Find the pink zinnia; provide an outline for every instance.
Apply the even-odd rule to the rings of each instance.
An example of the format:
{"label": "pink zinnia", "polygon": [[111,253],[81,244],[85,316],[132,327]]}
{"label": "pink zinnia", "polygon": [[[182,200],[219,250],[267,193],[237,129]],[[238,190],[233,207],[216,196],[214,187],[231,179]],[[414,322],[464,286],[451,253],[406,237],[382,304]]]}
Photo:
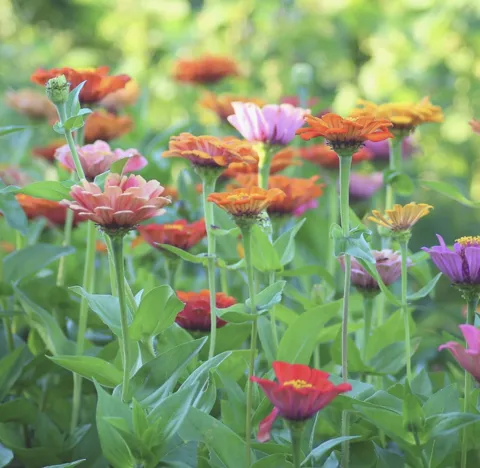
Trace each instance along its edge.
{"label": "pink zinnia", "polygon": [[480,330],[474,326],[465,324],[459,326],[460,329],[467,343],[468,349],[465,349],[459,342],[448,342],[442,345],[438,349],[440,350],[445,349],[449,349],[461,367],[469,373],[480,383]]}
{"label": "pink zinnia", "polygon": [[[129,159],[124,168],[124,173],[140,170],[147,165],[147,160],[135,149],[129,149],[125,150],[119,149],[112,150],[108,143],[101,140],[97,140],[92,144],[85,145],[81,147],[76,146],[78,154],[86,179],[91,181],[97,176],[109,170],[113,163],[119,160],[127,158]],[[64,145],[56,150],[55,157],[61,164],[72,171],[75,171],[75,165],[68,145]]]}
{"label": "pink zinnia", "polygon": [[81,218],[93,221],[105,231],[110,233],[114,233],[119,231],[124,232],[132,229],[141,222],[164,213],[163,207],[170,203],[170,199],[161,196],[165,189],[156,180],[146,181],[139,175],[122,176],[113,172],[105,178],[104,191],[96,184],[84,181],[82,185],[76,185],[71,188],[71,194],[73,201],[63,200],[61,203],[73,210]]}
{"label": "pink zinnia", "polygon": [[350,177],[350,182],[349,189],[351,201],[361,201],[370,199],[383,185],[383,173],[379,172],[375,172],[371,174],[352,173]]}
{"label": "pink zinnia", "polygon": [[253,142],[263,142],[272,145],[286,145],[290,143],[295,136],[295,132],[304,125],[304,116],[311,111],[299,107],[295,107],[289,104],[273,105],[266,105],[261,108],[253,103],[233,102],[232,105],[235,113],[227,118],[231,125],[235,127],[242,136],[247,140]]}

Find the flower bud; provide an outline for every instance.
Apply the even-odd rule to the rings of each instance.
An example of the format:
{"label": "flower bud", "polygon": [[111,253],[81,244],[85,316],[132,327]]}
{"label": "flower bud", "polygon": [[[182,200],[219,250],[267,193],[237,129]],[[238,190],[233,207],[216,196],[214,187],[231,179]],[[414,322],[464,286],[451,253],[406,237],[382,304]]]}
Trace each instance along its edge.
{"label": "flower bud", "polygon": [[57,105],[65,103],[67,101],[70,90],[70,84],[66,79],[65,75],[61,75],[54,78],[49,79],[46,85],[46,92],[47,96],[53,104]]}
{"label": "flower bud", "polygon": [[305,87],[309,85],[313,81],[314,73],[313,67],[307,63],[298,63],[293,66],[291,74],[292,78],[292,82],[297,86],[301,87]]}

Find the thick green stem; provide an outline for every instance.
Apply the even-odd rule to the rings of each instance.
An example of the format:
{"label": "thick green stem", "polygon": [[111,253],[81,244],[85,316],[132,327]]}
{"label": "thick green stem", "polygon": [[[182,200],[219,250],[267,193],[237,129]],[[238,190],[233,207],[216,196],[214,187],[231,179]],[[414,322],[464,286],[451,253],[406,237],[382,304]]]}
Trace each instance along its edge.
{"label": "thick green stem", "polygon": [[294,468],[300,468],[302,460],[301,447],[302,435],[304,427],[304,423],[292,422],[288,423],[289,427],[291,436],[292,449],[293,463]]}
{"label": "thick green stem", "polygon": [[130,365],[130,345],[128,333],[128,311],[126,301],[124,267],[123,242],[123,236],[117,236],[112,238],[112,243],[114,259],[119,302],[120,308],[120,312],[122,339],[123,376],[122,389],[122,399],[125,403],[129,401]]}
{"label": "thick green stem", "polygon": [[[252,322],[251,337],[250,354],[246,394],[246,414],[245,433],[246,447],[247,467],[251,467],[251,440],[253,408],[252,409],[253,389],[251,378],[254,373],[254,367],[257,348],[257,323],[255,319]],[[245,259],[247,275],[249,293],[251,308],[251,313],[255,315],[256,309],[255,298],[256,292],[252,259],[251,238],[251,234],[250,227],[242,229],[242,235],[245,253]]]}
{"label": "thick green stem", "polygon": [[[73,226],[74,214],[72,210],[67,210],[64,228],[64,237],[63,241],[62,246],[66,247],[70,245],[71,241],[71,237],[72,231]],[[57,275],[56,286],[63,286],[65,282],[65,272],[66,256],[62,256],[59,261],[59,265]]]}
{"label": "thick green stem", "polygon": [[364,297],[363,300],[364,323],[363,334],[363,343],[362,354],[364,362],[366,362],[367,352],[367,347],[371,331],[372,320],[374,304],[374,297]]}
{"label": "thick green stem", "polygon": [[[392,171],[401,171],[402,167],[402,157],[401,153],[402,149],[402,137],[397,137],[389,140],[389,146],[390,150],[389,159],[389,169]],[[391,209],[395,203],[395,194],[392,185],[388,184],[386,188],[386,200],[385,209]]]}
{"label": "thick green stem", "polygon": [[225,268],[220,268],[220,279],[221,289],[223,293],[228,295],[229,288],[228,285],[227,269]]}
{"label": "thick green stem", "polygon": [[407,299],[407,268],[408,246],[408,241],[401,240],[399,241],[402,260],[401,267],[401,306],[404,319],[406,363],[407,379],[410,384],[412,379],[411,358],[411,343],[410,324]]}
{"label": "thick green stem", "polygon": [[418,435],[418,431],[416,429],[413,431],[413,435],[422,463],[422,467],[425,468],[429,468],[429,464],[427,460],[424,452]]}
{"label": "thick green stem", "polygon": [[259,187],[267,190],[268,188],[270,172],[271,164],[274,155],[277,148],[264,144],[262,149],[259,150],[259,167],[258,178]]}
{"label": "thick green stem", "polygon": [[[470,374],[465,370],[464,385],[464,405],[463,409],[465,413],[469,412],[471,401],[472,382],[472,378]],[[479,296],[474,296],[467,301],[467,317],[466,324],[470,325],[474,325],[476,311],[479,300]],[[462,435],[461,467],[462,468],[467,468],[468,440],[468,428],[464,428]]]}
{"label": "thick green stem", "polygon": [[[334,224],[338,223],[338,204],[337,181],[337,177],[331,177],[327,185],[326,192],[328,212],[328,223],[329,229]],[[334,279],[335,278],[335,274],[337,262],[334,252],[334,239],[328,235],[327,248],[327,269]]]}

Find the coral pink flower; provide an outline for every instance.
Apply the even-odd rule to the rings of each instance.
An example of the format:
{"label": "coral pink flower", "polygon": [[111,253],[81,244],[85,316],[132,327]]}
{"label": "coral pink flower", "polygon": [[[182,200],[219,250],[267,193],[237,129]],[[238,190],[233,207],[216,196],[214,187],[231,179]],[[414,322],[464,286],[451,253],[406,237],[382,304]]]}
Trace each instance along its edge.
{"label": "coral pink flower", "polygon": [[459,342],[448,342],[442,345],[438,349],[440,350],[445,349],[449,349],[461,367],[469,373],[480,383],[480,330],[474,326],[465,324],[459,326],[464,337],[467,343],[468,349],[465,349]]}
{"label": "coral pink flower", "polygon": [[170,199],[161,196],[164,190],[158,181],[152,180],[147,182],[139,175],[122,176],[113,172],[105,178],[104,191],[96,184],[84,181],[82,185],[73,186],[70,193],[74,201],[63,200],[61,203],[78,213],[80,218],[91,220],[102,228],[106,233],[113,234],[120,232],[125,232],[132,229],[139,223],[164,213],[163,207],[170,203]]}
{"label": "coral pink flower", "polygon": [[[78,155],[87,180],[91,181],[97,176],[109,170],[113,163],[119,160],[127,158],[129,159],[124,168],[124,172],[130,172],[139,170],[146,166],[147,161],[144,157],[140,155],[136,149],[129,149],[125,150],[119,149],[112,150],[107,142],[99,140],[94,143],[82,146],[77,148]],[[63,166],[73,171],[75,170],[75,165],[68,145],[64,145],[56,150],[55,157]]]}
{"label": "coral pink flower", "polygon": [[304,117],[311,111],[305,109],[293,106],[289,104],[273,105],[266,105],[261,108],[254,103],[232,102],[234,114],[229,116],[228,120],[232,126],[234,126],[245,139],[252,142],[262,142],[274,145],[287,145],[294,139],[295,133],[304,124]]}

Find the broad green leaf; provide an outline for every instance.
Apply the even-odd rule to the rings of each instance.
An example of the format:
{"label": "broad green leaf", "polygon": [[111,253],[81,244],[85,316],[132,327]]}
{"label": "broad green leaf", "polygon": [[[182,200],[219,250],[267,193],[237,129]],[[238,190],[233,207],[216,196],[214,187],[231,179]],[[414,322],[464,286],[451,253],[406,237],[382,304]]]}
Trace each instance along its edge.
{"label": "broad green leaf", "polygon": [[251,230],[252,250],[252,261],[255,269],[262,272],[282,270],[283,268],[276,250],[270,241],[266,233],[258,226],[254,225]]}
{"label": "broad green leaf", "polygon": [[80,93],[87,81],[84,81],[78,85],[72,90],[69,93],[65,106],[66,114],[67,118],[73,117],[79,113],[81,109],[79,98]]}
{"label": "broad green leaf", "polygon": [[334,248],[336,257],[342,256],[347,254],[375,265],[375,261],[369,245],[365,238],[365,234],[371,234],[362,226],[358,226],[350,231],[347,237],[344,236],[342,228],[338,225],[333,225],[330,231],[330,235],[334,240]]}
{"label": "broad green leaf", "polygon": [[83,127],[86,119],[90,113],[93,112],[89,109],[85,108],[80,110],[78,114],[69,118],[63,123],[63,127],[65,130],[74,131],[79,129]]}
{"label": "broad green leaf", "polygon": [[395,452],[388,450],[382,448],[374,443],[374,447],[375,453],[377,457],[377,464],[375,468],[405,468],[405,462],[402,456]]}
{"label": "broad green leaf", "polygon": [[300,466],[310,466],[311,460],[317,461],[329,453],[331,449],[345,441],[351,440],[359,438],[359,436],[344,436],[338,437],[324,442],[312,450],[305,459]]}
{"label": "broad green leaf", "polygon": [[240,229],[237,227],[231,229],[225,230],[227,229],[222,229],[214,225],[211,231],[215,236],[220,237],[226,236],[229,235],[236,237],[240,234]]}
{"label": "broad green leaf", "polygon": [[408,296],[407,300],[410,301],[415,301],[423,298],[429,294],[434,288],[442,275],[442,273],[440,273],[430,280],[428,284],[415,293]]}
{"label": "broad green leaf", "polygon": [[411,390],[407,380],[404,387],[404,391],[403,406],[402,410],[404,421],[404,427],[411,431],[415,431],[422,432],[425,424],[425,419],[421,401],[418,396],[414,395]]}
{"label": "broad green leaf", "polygon": [[164,249],[171,253],[188,262],[194,263],[201,264],[205,266],[207,265],[208,259],[206,254],[194,255],[184,250],[178,248],[171,245],[165,244],[156,244],[158,248]]}
{"label": "broad green leaf", "polygon": [[22,345],[3,357],[0,361],[0,401],[2,401],[7,395],[12,387],[23,372],[23,368],[31,358],[31,355],[26,346]]}
{"label": "broad green leaf", "polygon": [[[262,291],[255,296],[255,305],[258,312],[266,311],[272,308],[276,304],[280,302],[282,298],[282,293],[284,288],[286,284],[286,281],[277,281],[277,282],[267,287]],[[250,300],[251,299],[247,299],[245,304],[248,309],[251,309]]]}
{"label": "broad green leaf", "polygon": [[463,195],[458,189],[458,188],[452,185],[447,182],[441,181],[432,181],[422,180],[421,185],[426,188],[433,190],[454,200],[464,205],[472,207],[476,204],[470,200]]}
{"label": "broad green leaf", "polygon": [[480,422],[480,415],[468,413],[455,412],[453,413],[444,413],[427,418],[426,423],[430,438],[455,434],[464,427]]}
{"label": "broad green leaf", "polygon": [[295,255],[295,237],[298,232],[304,224],[307,219],[303,218],[289,230],[283,233],[274,243],[274,247],[280,260],[280,264],[284,266],[292,261]]}
{"label": "broad green leaf", "polygon": [[458,386],[453,384],[439,390],[430,397],[425,403],[423,408],[426,418],[438,414],[460,412],[460,404]]}
{"label": "broad green leaf", "polygon": [[124,169],[128,162],[129,162],[129,158],[125,157],[116,161],[111,165],[110,170],[111,173],[123,174]]}
{"label": "broad green leaf", "polygon": [[28,226],[28,221],[25,213],[18,202],[14,194],[10,193],[2,193],[0,196],[0,213],[2,213],[8,225],[13,229],[19,231],[22,235],[26,235]]}
{"label": "broad green leaf", "polygon": [[[349,337],[347,343],[348,349],[348,367],[349,371],[353,372],[368,373],[372,373],[373,369],[366,363],[364,363],[361,357],[360,352],[354,341]],[[334,342],[331,347],[331,354],[333,362],[340,365],[342,362],[342,356],[341,329],[339,332]]]}
{"label": "broad green leaf", "polygon": [[287,461],[288,455],[282,454],[273,454],[262,458],[254,463],[253,462],[252,468],[293,468],[293,464],[289,461]]}
{"label": "broad green leaf", "polygon": [[33,197],[45,199],[53,201],[61,201],[65,199],[70,199],[70,189],[74,182],[70,181],[59,182],[57,181],[41,181],[39,182],[34,182],[19,190],[19,192]]}
{"label": "broad green leaf", "polygon": [[392,185],[396,193],[404,196],[409,195],[412,193],[415,187],[414,183],[410,177],[406,174],[400,172],[396,170],[388,169],[384,172],[384,185]]}
{"label": "broad green leaf", "polygon": [[25,130],[26,127],[22,126],[2,126],[4,127],[0,127],[0,137],[3,136],[13,133]]}

